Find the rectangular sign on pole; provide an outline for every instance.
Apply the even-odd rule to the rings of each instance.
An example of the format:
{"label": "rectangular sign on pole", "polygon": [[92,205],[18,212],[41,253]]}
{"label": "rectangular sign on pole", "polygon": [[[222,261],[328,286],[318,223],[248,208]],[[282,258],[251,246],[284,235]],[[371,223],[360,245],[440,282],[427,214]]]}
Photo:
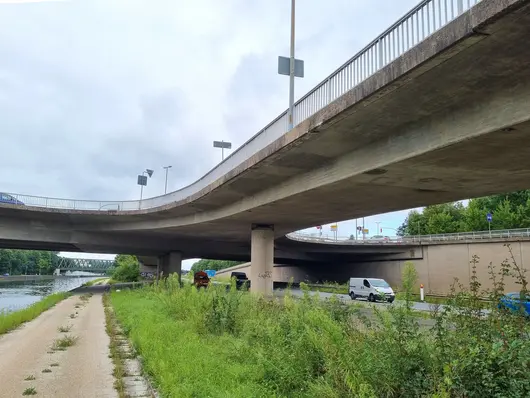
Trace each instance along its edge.
{"label": "rectangular sign on pole", "polygon": [[487,213],[487,216],[486,217],[488,222],[492,222],[492,215],[491,213]]}
{"label": "rectangular sign on pole", "polygon": [[227,149],[231,149],[232,145],[231,142],[217,141],[213,141],[213,147],[218,148]]}
{"label": "rectangular sign on pole", "polygon": [[137,184],[142,186],[146,186],[147,184],[147,176],[143,175],[138,175],[138,177]]}
{"label": "rectangular sign on pole", "polygon": [[[278,74],[290,76],[290,58],[286,57],[278,56]],[[304,78],[304,60],[295,59],[294,74],[295,77]]]}

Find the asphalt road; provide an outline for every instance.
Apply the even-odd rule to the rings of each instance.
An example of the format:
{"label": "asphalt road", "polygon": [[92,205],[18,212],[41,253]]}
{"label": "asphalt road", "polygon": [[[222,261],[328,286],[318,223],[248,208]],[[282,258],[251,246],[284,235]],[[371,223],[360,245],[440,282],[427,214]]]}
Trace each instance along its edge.
{"label": "asphalt road", "polygon": [[[433,304],[418,302],[412,302],[412,309],[418,311],[431,311],[433,307]],[[365,299],[360,299],[352,300],[348,295],[342,294],[335,294],[338,298],[347,303],[357,303],[355,302],[364,303],[370,303]],[[331,293],[311,291],[309,292],[312,296],[318,293],[321,298],[330,298],[334,295]],[[392,304],[385,302],[377,302],[374,304],[385,306],[404,303],[404,301],[396,300]],[[285,289],[275,289],[275,295],[280,297],[285,294]],[[298,296],[302,296],[303,292],[298,289],[291,289],[292,294]],[[440,309],[444,307],[443,305],[440,305]]]}

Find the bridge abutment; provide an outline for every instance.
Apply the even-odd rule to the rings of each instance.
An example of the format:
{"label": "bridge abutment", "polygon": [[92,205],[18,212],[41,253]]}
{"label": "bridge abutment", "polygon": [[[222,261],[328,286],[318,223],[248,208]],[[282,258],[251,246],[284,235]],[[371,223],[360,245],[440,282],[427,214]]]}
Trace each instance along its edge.
{"label": "bridge abutment", "polygon": [[251,230],[251,270],[250,274],[251,284],[251,291],[259,293],[268,294],[272,293],[273,287],[274,246],[274,229],[273,225],[254,224]]}

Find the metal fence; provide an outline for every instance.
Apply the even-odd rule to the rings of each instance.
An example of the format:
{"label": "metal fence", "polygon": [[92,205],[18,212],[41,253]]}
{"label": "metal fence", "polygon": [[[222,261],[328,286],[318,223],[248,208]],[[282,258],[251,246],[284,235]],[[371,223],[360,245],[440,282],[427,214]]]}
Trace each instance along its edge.
{"label": "metal fence", "polygon": [[287,237],[294,240],[318,243],[359,245],[384,245],[409,244],[435,242],[452,242],[473,240],[504,239],[530,238],[530,229],[525,228],[521,229],[513,229],[456,233],[429,235],[420,235],[399,237],[393,236],[386,236],[383,238],[372,238],[368,237],[364,239],[355,239],[351,237],[336,237],[326,234],[296,232],[288,234]]}
{"label": "metal fence", "polygon": [[[293,117],[295,126],[361,83],[369,77],[482,0],[424,0],[329,76],[303,97],[295,103]],[[50,208],[101,211],[149,209],[184,199],[200,191],[248,159],[287,132],[287,111],[285,111],[219,164],[197,181],[177,191],[168,194],[139,201],[94,201],[51,198],[17,194],[10,194],[17,200],[28,206],[46,207]]]}

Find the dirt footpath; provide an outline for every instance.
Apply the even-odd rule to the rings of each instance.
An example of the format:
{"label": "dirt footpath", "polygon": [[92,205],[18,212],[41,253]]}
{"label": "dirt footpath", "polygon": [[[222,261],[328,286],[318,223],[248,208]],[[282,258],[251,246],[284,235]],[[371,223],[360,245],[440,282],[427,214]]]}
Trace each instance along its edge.
{"label": "dirt footpath", "polygon": [[[26,394],[35,391],[34,397],[75,398],[97,398],[118,397],[114,388],[113,365],[109,356],[109,338],[105,330],[105,318],[101,295],[94,295],[86,301],[81,300],[79,296],[73,296],[61,302],[32,321],[12,332],[0,337],[0,398],[21,397],[26,389]],[[72,337],[75,342],[70,347],[65,336]],[[69,332],[59,332],[58,327],[70,328]],[[63,344],[54,347],[56,340]]]}

